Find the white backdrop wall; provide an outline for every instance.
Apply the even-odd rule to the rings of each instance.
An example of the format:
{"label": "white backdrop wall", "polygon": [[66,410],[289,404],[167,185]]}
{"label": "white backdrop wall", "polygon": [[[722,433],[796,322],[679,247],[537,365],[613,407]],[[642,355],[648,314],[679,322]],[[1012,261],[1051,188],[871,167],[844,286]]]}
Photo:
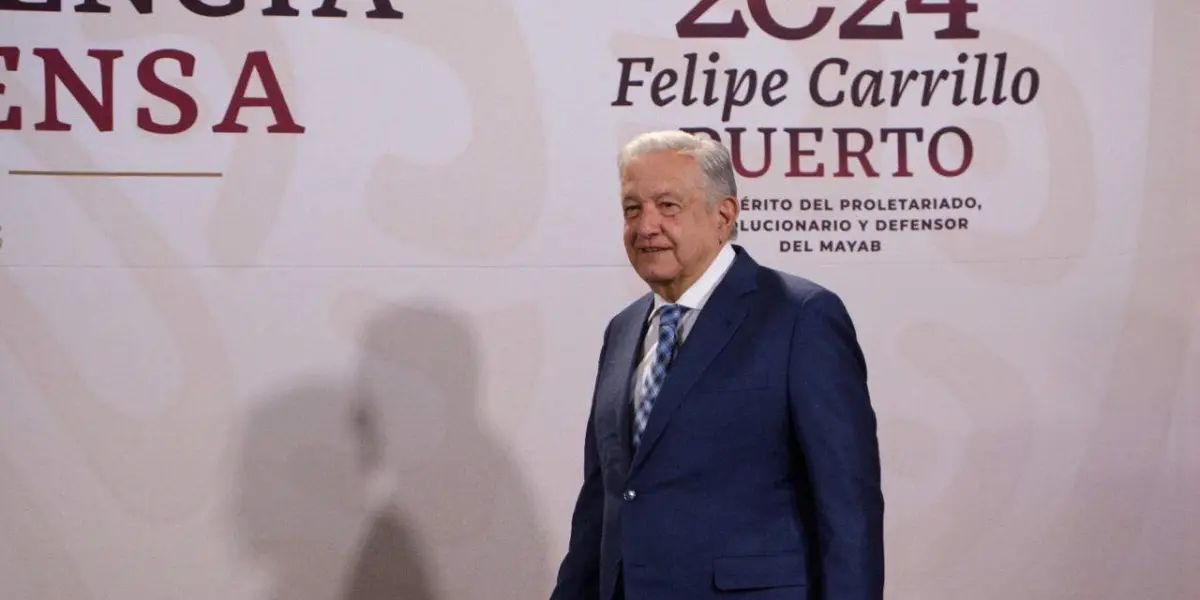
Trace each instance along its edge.
{"label": "white backdrop wall", "polygon": [[[822,2],[719,0],[698,21],[747,23],[745,37],[680,37],[696,1],[565,3],[501,0],[290,2],[239,3],[0,0],[0,599],[477,600],[545,598],[564,547],[581,469],[581,445],[601,334],[609,316],[645,290],[624,260],[614,153],[639,130],[704,127],[731,143],[729,128],[741,128],[742,243],[758,261],[829,285],[847,301],[860,331],[881,428],[886,505],[889,599],[1200,598],[1200,409],[1200,203],[1196,201],[1198,11],[1193,0],[985,0],[959,25],[898,0],[880,2],[858,26],[843,24],[863,2],[842,1],[815,35],[801,35]],[[736,69],[731,112],[702,101],[707,67],[716,68],[714,94],[729,97],[725,69]],[[687,54],[695,53],[694,104],[684,106]],[[859,33],[880,37],[896,11],[903,39],[851,39]],[[852,91],[880,93],[883,105],[850,106]],[[892,105],[892,70],[912,80]],[[923,103],[927,79],[949,70]],[[955,230],[917,230],[941,218]],[[820,105],[842,90],[843,105]]]}

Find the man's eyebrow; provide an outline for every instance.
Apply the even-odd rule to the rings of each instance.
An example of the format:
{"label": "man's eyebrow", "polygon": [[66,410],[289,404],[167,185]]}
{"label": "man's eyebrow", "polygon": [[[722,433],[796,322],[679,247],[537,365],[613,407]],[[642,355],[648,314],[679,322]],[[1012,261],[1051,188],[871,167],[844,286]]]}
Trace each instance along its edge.
{"label": "man's eyebrow", "polygon": [[[650,194],[648,197],[650,201],[658,201],[667,198],[674,198],[674,193],[669,191],[661,191]],[[638,198],[631,194],[625,194],[621,197],[623,202],[638,201]]]}

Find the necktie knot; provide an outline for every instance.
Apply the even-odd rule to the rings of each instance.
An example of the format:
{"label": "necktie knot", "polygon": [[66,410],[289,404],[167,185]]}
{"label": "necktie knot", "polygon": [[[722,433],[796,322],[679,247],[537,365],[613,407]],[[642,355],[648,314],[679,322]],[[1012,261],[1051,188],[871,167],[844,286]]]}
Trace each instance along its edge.
{"label": "necktie knot", "polygon": [[673,330],[677,328],[687,308],[676,304],[667,304],[660,307],[659,312],[660,326],[665,329],[669,328]]}

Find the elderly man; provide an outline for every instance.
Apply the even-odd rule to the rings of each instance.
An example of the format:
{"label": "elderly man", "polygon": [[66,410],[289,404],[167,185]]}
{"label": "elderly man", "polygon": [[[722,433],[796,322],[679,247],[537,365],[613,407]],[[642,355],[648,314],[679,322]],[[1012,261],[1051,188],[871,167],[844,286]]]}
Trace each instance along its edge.
{"label": "elderly man", "polygon": [[550,600],[702,600],[708,598],[753,598],[757,600],[882,600],[884,583],[883,503],[875,416],[869,396],[865,363],[848,310],[836,294],[812,282],[758,265],[741,246],[733,244],[738,213],[736,185],[729,152],[718,142],[676,131],[643,134],[623,148],[619,157],[625,247],[630,263],[651,290],[614,317],[605,331],[584,443],[584,479],[574,511],[570,541]]}

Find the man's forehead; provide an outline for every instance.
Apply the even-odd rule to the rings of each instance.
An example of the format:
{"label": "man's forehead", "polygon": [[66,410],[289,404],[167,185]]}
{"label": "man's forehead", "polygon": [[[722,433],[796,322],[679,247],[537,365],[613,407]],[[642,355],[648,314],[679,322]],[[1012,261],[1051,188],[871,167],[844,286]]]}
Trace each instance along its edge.
{"label": "man's forehead", "polygon": [[674,166],[661,166],[663,167],[627,169],[621,174],[621,182],[623,186],[674,187],[686,186],[695,182],[698,172],[688,168],[682,168]]}
{"label": "man's forehead", "polygon": [[649,170],[657,172],[662,171],[687,171],[698,166],[698,164],[693,156],[677,151],[664,150],[651,152],[631,158],[626,165],[626,171],[642,171]]}

